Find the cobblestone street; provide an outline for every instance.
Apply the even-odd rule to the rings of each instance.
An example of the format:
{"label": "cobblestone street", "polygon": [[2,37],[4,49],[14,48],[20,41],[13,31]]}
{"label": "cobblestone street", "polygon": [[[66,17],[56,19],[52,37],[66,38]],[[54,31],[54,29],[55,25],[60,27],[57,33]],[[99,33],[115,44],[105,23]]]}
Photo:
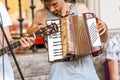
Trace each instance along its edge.
{"label": "cobblestone street", "polygon": [[[26,80],[48,80],[49,66],[48,59],[47,55],[46,50],[45,48],[41,48],[35,53],[33,53],[32,50],[27,51],[25,54],[15,54],[17,61],[19,64],[19,66],[25,79]],[[14,61],[12,56],[10,55],[9,55],[11,62],[11,63],[13,67],[15,76],[15,80],[21,80],[21,78],[17,68]]]}

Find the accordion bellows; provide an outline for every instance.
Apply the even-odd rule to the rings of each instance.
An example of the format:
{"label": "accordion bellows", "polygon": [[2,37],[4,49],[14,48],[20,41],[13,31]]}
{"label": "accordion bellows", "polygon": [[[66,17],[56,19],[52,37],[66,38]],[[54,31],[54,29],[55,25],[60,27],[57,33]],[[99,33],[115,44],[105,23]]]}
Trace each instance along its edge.
{"label": "accordion bellows", "polygon": [[[99,55],[97,54],[102,53],[101,41],[100,40],[99,34],[96,27],[96,22],[95,15],[92,13],[85,13],[81,15],[70,15],[64,18],[61,18],[60,21],[60,30],[61,40],[62,52],[61,52],[62,54],[60,58],[61,59],[52,60],[55,61],[60,60],[64,60],[68,58],[71,59],[69,58],[75,59],[73,58],[77,59],[81,57],[85,57],[84,56],[92,54],[94,56]],[[48,53],[51,54],[51,52]]]}
{"label": "accordion bellows", "polygon": [[[88,55],[91,51],[90,46],[87,35],[84,22],[83,21],[83,17],[79,16],[75,17],[77,16],[70,16],[62,19],[61,20],[61,31],[62,39],[63,53],[64,53],[63,56],[64,58],[68,53],[70,54],[74,53],[78,55],[77,53],[82,53],[81,57],[82,56],[84,56],[84,52],[86,56],[88,52]],[[75,27],[78,26],[80,27]]]}

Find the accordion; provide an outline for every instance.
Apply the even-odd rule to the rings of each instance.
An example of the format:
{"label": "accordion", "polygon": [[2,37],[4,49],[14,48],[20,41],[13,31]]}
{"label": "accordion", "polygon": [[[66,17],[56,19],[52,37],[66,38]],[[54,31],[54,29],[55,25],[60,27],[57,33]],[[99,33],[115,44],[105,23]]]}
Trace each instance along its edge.
{"label": "accordion", "polygon": [[76,60],[82,57],[92,54],[94,56],[96,56],[102,53],[103,49],[101,45],[101,42],[99,34],[96,27],[96,19],[94,13],[84,13],[80,15],[69,15],[66,17],[59,19],[48,20],[47,19],[46,24],[56,23],[57,24],[59,28],[59,32],[54,34],[47,37],[48,54],[48,58],[49,62],[58,61],[69,61]]}

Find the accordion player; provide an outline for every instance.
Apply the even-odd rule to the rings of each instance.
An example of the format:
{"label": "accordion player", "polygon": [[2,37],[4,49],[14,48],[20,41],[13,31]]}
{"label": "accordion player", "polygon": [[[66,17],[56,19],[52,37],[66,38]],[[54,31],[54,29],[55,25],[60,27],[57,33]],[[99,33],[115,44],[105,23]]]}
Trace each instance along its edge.
{"label": "accordion player", "polygon": [[82,13],[84,14],[76,15],[69,15],[66,17],[59,19],[48,20],[47,19],[46,24],[56,23],[57,24],[59,28],[59,32],[54,34],[47,37],[48,56],[48,58],[49,62],[60,61],[69,61],[76,60],[87,55],[91,55],[96,56],[102,53],[103,49],[101,45],[101,42],[99,34],[96,27],[96,19],[94,13]]}

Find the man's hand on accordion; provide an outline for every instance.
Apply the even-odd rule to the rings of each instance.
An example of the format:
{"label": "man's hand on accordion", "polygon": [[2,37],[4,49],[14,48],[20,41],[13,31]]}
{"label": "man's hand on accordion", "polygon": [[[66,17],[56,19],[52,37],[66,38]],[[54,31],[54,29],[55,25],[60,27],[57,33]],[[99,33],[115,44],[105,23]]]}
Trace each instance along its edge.
{"label": "man's hand on accordion", "polygon": [[108,31],[107,26],[102,20],[97,17],[96,16],[97,24],[97,29],[98,31],[102,42],[106,42],[108,37]]}

